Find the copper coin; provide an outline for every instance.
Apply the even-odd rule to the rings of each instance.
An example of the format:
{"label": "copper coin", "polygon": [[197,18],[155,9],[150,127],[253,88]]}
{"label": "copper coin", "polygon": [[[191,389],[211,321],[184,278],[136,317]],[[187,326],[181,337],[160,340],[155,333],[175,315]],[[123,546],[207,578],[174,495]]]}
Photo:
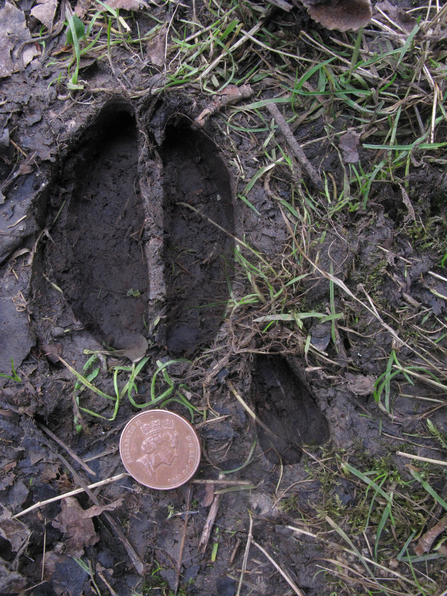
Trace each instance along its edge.
{"label": "copper coin", "polygon": [[123,430],[120,441],[120,455],[126,469],[133,478],[145,486],[155,489],[164,490],[176,488],[188,481],[197,470],[200,460],[200,444],[199,439],[192,425],[182,417],[172,412],[164,410],[150,410],[138,414],[129,421]]}

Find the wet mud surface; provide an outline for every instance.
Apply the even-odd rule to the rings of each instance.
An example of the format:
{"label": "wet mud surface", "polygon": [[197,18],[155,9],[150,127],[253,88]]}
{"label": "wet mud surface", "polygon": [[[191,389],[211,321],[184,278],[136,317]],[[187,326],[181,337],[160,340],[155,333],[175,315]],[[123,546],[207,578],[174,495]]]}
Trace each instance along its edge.
{"label": "wet mud surface", "polygon": [[[113,75],[100,69],[91,77],[100,88],[113,89],[113,99],[99,95],[82,104],[48,91],[48,80],[36,68],[33,97],[20,73],[5,86],[3,110],[14,115],[15,141],[38,154],[21,164],[18,176],[4,187],[6,199],[0,206],[0,373],[11,375],[10,358],[14,359],[20,380],[0,378],[0,593],[39,596],[95,595],[88,564],[102,593],[233,596],[236,592],[248,537],[273,554],[307,596],[329,595],[331,578],[321,573],[321,558],[337,556],[337,546],[323,547],[310,535],[293,535],[289,525],[318,518],[316,506],[330,502],[348,508],[359,503],[354,482],[345,474],[332,483],[328,461],[335,451],[353,462],[391,460],[404,476],[409,471],[394,454],[408,437],[422,432],[424,415],[446,434],[445,397],[440,388],[400,378],[391,387],[394,417],[386,416],[372,396],[374,384],[387,367],[386,356],[394,346],[403,362],[411,350],[398,344],[375,316],[362,287],[366,279],[374,280],[374,299],[407,325],[420,312],[447,316],[447,293],[446,271],[425,244],[423,230],[416,230],[409,242],[407,212],[401,191],[375,186],[369,209],[351,213],[342,226],[323,236],[317,229],[304,231],[310,254],[320,269],[299,269],[304,278],[284,289],[276,278],[274,290],[284,292],[284,318],[267,322],[269,287],[253,268],[248,273],[234,258],[237,236],[267,256],[278,272],[290,265],[279,255],[293,249],[281,210],[264,180],[257,180],[250,192],[251,207],[237,198],[259,169],[252,139],[239,132],[248,125],[243,115],[229,134],[212,121],[201,131],[189,125],[209,101],[194,88],[149,100],[139,91],[149,87],[142,73],[133,100],[119,90]],[[179,392],[194,409],[191,415],[202,445],[202,460],[193,482],[171,491],[153,491],[126,476],[117,450],[121,431],[140,406],[165,392],[176,399],[165,406],[189,419],[192,412],[178,401]],[[433,235],[445,235],[443,196],[446,177],[430,166],[411,180],[418,217],[437,216]],[[240,595],[288,595],[289,586],[263,553],[252,545]],[[75,386],[75,379],[58,357],[80,372],[90,356],[85,349],[99,352],[86,374],[106,396],[126,389],[132,362],[144,362],[129,401],[125,390],[115,417],[113,400]],[[340,184],[344,176],[329,140],[305,148],[315,166],[327,169]],[[292,201],[289,170],[283,169],[271,185],[283,201]],[[297,138],[326,138],[323,118],[297,132]],[[297,312],[349,312],[349,319],[289,318]],[[334,274],[371,309],[331,285],[327,274]],[[75,496],[42,506],[13,519],[28,507],[80,488]],[[443,329],[435,324],[428,339],[447,350]],[[420,456],[434,456],[429,436],[422,437],[416,447]],[[0,169],[4,181],[14,172],[9,148]],[[208,539],[203,538],[213,507],[217,513]],[[234,393],[242,397],[262,424],[256,424]],[[85,486],[112,477],[114,481],[86,492]],[[154,121],[154,106],[165,114],[162,125]],[[243,180],[234,158],[234,146],[245,174]],[[428,402],[414,405],[414,395],[422,395]],[[163,376],[158,367],[175,359]]]}
{"label": "wet mud surface", "polygon": [[257,430],[260,443],[266,457],[272,463],[296,464],[300,461],[302,454],[301,445],[322,445],[329,440],[329,425],[319,409],[309,390],[283,358],[273,356],[267,357],[257,356],[253,372],[253,401],[255,405],[256,413],[263,426],[258,425]]}
{"label": "wet mud surface", "polygon": [[221,326],[229,297],[229,288],[233,277],[234,225],[233,198],[229,172],[218,153],[216,145],[202,132],[192,130],[189,125],[167,126],[161,152],[164,169],[164,205],[166,243],[165,254],[167,285],[166,346],[173,355],[191,355],[200,344],[210,344]]}
{"label": "wet mud surface", "polygon": [[[139,190],[137,173],[138,159],[138,134],[134,115],[116,108],[111,114],[105,110],[88,136],[75,151],[73,157],[67,161],[60,185],[61,193],[52,196],[52,216],[58,207],[61,212],[51,231],[52,240],[46,243],[46,272],[61,289],[76,318],[99,342],[118,349],[130,348],[138,336],[145,332],[144,318],[149,291],[149,274],[142,241],[145,216]],[[69,197],[64,190],[64,183],[72,189]]]}

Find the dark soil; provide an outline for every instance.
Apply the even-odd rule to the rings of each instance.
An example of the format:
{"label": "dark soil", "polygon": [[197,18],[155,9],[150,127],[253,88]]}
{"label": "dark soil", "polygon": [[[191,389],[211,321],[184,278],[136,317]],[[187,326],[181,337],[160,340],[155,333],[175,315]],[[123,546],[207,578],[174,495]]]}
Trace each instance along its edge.
{"label": "dark soil", "polygon": [[[168,125],[161,151],[164,169],[164,202],[166,245],[165,249],[167,278],[167,349],[174,355],[192,355],[199,345],[210,344],[221,326],[229,295],[229,288],[233,277],[234,225],[233,195],[228,171],[218,152],[216,145],[202,132],[192,130],[189,125]],[[192,212],[187,206],[195,208],[199,213]]]}
{"label": "dark soil", "polygon": [[280,356],[258,356],[255,360],[253,372],[253,399],[256,413],[260,420],[265,426],[258,426],[258,437],[265,456],[271,463],[280,464],[281,460],[284,464],[295,464],[299,462],[302,456],[301,445],[323,445],[329,438],[329,429],[327,421],[321,413],[317,404],[306,386]]}
{"label": "dark soil", "polygon": [[137,179],[138,153],[138,137],[135,117],[126,111],[114,111],[111,115],[105,110],[96,124],[65,164],[59,185],[60,193],[53,193],[51,217],[57,208],[61,209],[60,216],[51,231],[52,241],[46,243],[46,268],[48,275],[54,278],[78,320],[98,341],[117,348],[130,348],[138,334],[145,333],[144,316],[149,293],[148,271],[142,240],[145,217]]}
{"label": "dark soil", "polygon": [[[375,185],[368,209],[349,212],[343,225],[329,233],[306,229],[309,253],[321,272],[303,268],[306,278],[285,288],[284,312],[350,313],[335,325],[312,320],[292,321],[258,322],[269,311],[264,302],[251,309],[247,296],[269,296],[268,286],[235,262],[236,237],[258,250],[281,272],[292,244],[281,212],[264,179],[257,180],[249,192],[250,207],[238,198],[260,168],[259,155],[268,147],[267,133],[255,141],[249,133],[251,115],[239,114],[228,131],[212,116],[201,131],[190,125],[210,100],[194,86],[160,94],[156,91],[161,74],[119,46],[113,52],[113,72],[104,58],[83,72],[89,90],[65,96],[58,87],[59,67],[34,60],[25,71],[1,80],[0,115],[7,120],[16,149],[0,149],[3,202],[0,206],[0,373],[12,376],[12,357],[18,378],[0,377],[0,593],[38,596],[95,595],[92,574],[102,594],[181,594],[234,596],[250,529],[255,543],[267,549],[307,596],[329,595],[333,578],[320,572],[321,560],[338,556],[338,546],[324,547],[310,535],[296,536],[288,526],[310,519],[320,524],[317,511],[344,506],[343,520],[359,502],[354,480],[340,473],[335,453],[360,466],[386,460],[407,479],[410,473],[395,453],[409,437],[417,437],[417,454],[433,457],[433,442],[422,423],[428,415],[441,433],[447,433],[442,389],[399,377],[392,386],[393,417],[384,414],[372,397],[372,386],[384,371],[393,345],[403,363],[410,352],[407,345],[398,345],[377,318],[347,294],[333,288],[323,272],[334,274],[367,304],[363,284],[367,281],[381,312],[391,312],[403,330],[421,310],[446,318],[447,284],[428,273],[447,274],[428,243],[424,226],[409,233],[401,192]],[[172,388],[167,407],[188,418],[191,406],[204,453],[194,481],[172,491],[151,491],[125,475],[106,485],[13,517],[33,505],[125,472],[117,450],[122,429],[142,404]],[[412,177],[411,199],[433,237],[445,238],[445,175],[432,165]],[[259,549],[252,543],[240,596],[290,594],[290,587]],[[299,140],[324,139],[305,149],[315,168],[327,171],[341,187],[344,174],[332,142],[326,139],[327,122],[321,116],[295,133]],[[125,387],[131,364],[147,357],[129,401],[125,392],[115,418],[112,401],[78,387],[60,358],[80,373],[93,350],[98,357],[85,374],[109,397]],[[294,202],[289,168],[270,181],[282,201]],[[240,394],[266,427],[254,423],[234,394]],[[444,331],[435,324],[429,339],[446,349]],[[212,508],[217,511],[208,542],[201,541]],[[192,21],[192,12],[181,3],[175,18]],[[442,578],[428,561],[424,569],[442,586]],[[255,92],[270,98],[272,89],[261,81]],[[341,130],[352,123],[348,114],[333,122]],[[157,22],[146,14],[139,21],[143,29]],[[176,359],[164,372],[153,381],[160,364]],[[295,13],[282,18],[295,28]],[[435,488],[442,495],[446,481],[441,478]],[[252,66],[254,52],[240,68]],[[165,6],[153,12],[165,19]],[[414,395],[437,402],[415,402]],[[260,267],[252,252],[244,256]],[[318,221],[321,204],[313,206]],[[275,292],[281,281],[272,280]]]}

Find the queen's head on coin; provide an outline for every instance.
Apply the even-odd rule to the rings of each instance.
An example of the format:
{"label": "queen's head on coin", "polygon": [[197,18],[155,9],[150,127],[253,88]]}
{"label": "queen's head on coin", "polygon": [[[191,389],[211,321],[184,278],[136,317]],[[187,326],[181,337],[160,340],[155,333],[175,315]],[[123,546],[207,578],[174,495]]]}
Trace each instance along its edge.
{"label": "queen's head on coin", "polygon": [[170,466],[178,456],[178,448],[179,438],[175,428],[173,420],[161,420],[157,419],[141,425],[141,430],[143,437],[140,447],[141,455],[135,460],[143,466],[152,479],[155,479],[158,468],[163,465]]}

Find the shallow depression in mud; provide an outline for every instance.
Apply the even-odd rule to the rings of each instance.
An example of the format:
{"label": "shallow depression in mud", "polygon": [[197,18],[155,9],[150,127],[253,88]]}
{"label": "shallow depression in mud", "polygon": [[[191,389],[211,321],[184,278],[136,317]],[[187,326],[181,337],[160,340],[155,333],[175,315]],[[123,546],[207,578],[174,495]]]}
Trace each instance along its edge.
{"label": "shallow depression in mud", "polygon": [[52,234],[53,241],[47,243],[47,266],[70,304],[77,319],[100,341],[104,341],[117,348],[127,348],[134,338],[145,332],[144,319],[149,285],[147,265],[142,244],[144,213],[140,198],[137,174],[138,158],[138,136],[135,118],[129,111],[119,110],[112,112],[105,110],[88,131],[79,149],[66,163],[61,185],[73,188]]}
{"label": "shallow depression in mud", "polygon": [[229,296],[229,287],[233,273],[232,263],[234,246],[234,214],[230,176],[215,144],[203,132],[193,130],[188,126],[168,126],[165,132],[165,140],[161,148],[164,170],[164,183],[165,270],[167,285],[167,347],[170,352],[191,354],[200,345],[209,344],[217,333],[222,322]]}
{"label": "shallow depression in mud", "polygon": [[321,445],[329,440],[329,428],[327,420],[321,412],[309,389],[299,377],[290,365],[279,355],[268,356],[258,355],[254,363],[253,376],[252,395],[258,420],[257,429],[259,441],[266,457],[272,463],[296,464],[300,461],[302,454],[301,445]]}

